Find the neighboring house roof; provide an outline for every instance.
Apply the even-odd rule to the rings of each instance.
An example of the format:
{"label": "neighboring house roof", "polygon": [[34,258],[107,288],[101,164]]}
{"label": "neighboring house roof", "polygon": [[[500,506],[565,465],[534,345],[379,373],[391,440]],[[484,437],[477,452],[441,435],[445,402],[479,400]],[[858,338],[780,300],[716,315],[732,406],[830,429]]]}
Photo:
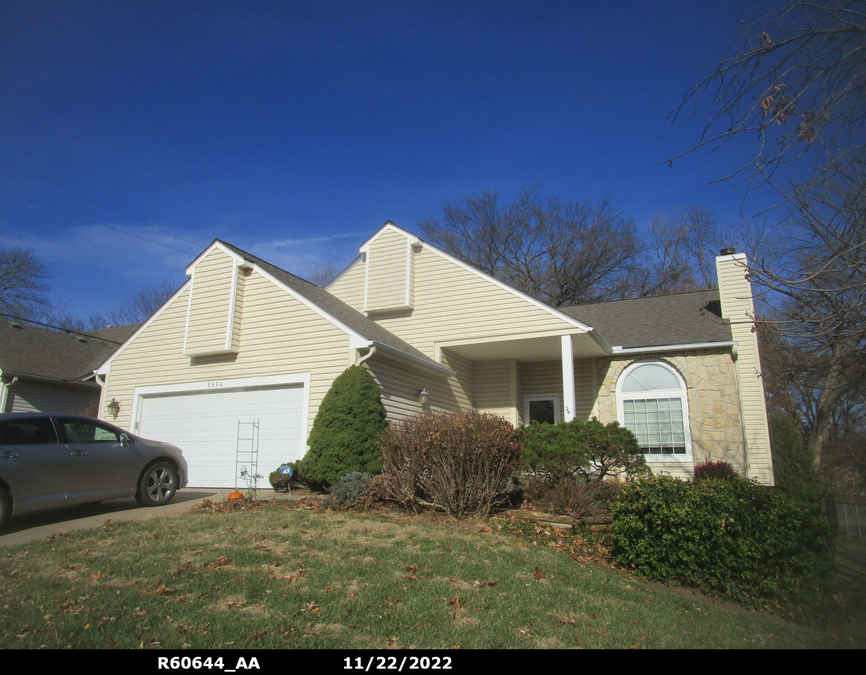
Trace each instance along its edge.
{"label": "neighboring house roof", "polygon": [[318,307],[324,312],[369,341],[385,348],[399,352],[441,370],[442,366],[411,345],[337,298],[325,289],[277,267],[224,241],[217,239],[216,241],[253,264]]}
{"label": "neighboring house roof", "polygon": [[87,378],[100,365],[137,329],[138,325],[105,328],[85,334],[69,334],[36,327],[27,324],[0,321],[0,371],[16,375],[24,375],[73,382]]}
{"label": "neighboring house roof", "polygon": [[557,308],[562,312],[596,328],[613,346],[627,349],[643,347],[728,342],[732,340],[729,322],[721,318],[719,291],[714,289],[651,297],[628,299]]}

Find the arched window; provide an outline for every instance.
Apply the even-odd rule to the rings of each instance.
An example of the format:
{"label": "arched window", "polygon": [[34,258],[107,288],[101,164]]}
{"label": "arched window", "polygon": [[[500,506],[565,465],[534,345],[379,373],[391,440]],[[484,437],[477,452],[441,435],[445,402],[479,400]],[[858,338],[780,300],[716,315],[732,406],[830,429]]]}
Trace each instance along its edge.
{"label": "arched window", "polygon": [[636,435],[642,451],[648,460],[679,461],[692,461],[687,395],[685,383],[677,371],[662,361],[641,361],[632,364],[623,371],[617,383],[617,399],[618,417],[622,424]]}

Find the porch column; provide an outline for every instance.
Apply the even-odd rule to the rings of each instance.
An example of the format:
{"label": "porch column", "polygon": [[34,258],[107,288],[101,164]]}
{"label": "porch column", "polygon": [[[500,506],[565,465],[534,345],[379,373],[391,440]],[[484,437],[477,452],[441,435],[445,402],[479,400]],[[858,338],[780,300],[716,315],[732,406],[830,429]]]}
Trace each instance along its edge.
{"label": "porch column", "polygon": [[568,422],[573,421],[575,417],[575,390],[572,335],[561,335],[562,361],[562,371],[563,393],[564,415],[563,421]]}

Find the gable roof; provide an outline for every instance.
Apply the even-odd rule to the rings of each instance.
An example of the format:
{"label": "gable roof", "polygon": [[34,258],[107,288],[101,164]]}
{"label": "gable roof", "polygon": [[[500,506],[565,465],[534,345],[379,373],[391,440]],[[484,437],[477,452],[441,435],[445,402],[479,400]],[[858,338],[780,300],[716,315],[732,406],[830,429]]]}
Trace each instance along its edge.
{"label": "gable roof", "polygon": [[595,330],[593,326],[571,315],[561,312],[561,308],[554,308],[504,282],[426,241],[409,231],[396,225],[391,221],[387,221],[372,237],[363,243],[359,250],[362,255],[357,258],[334,278],[327,286],[331,286],[362,259],[373,241],[387,231],[397,232],[408,238],[411,244],[420,246],[484,279],[494,285],[550,314],[570,324],[586,333],[606,352],[610,352],[611,346],[603,334]]}
{"label": "gable roof", "polygon": [[559,311],[595,327],[611,344],[624,349],[658,346],[687,345],[713,343],[727,343],[732,340],[729,322],[722,318],[718,290],[713,289],[657,296],[561,307]]}
{"label": "gable roof", "polygon": [[114,327],[93,331],[86,334],[69,334],[23,324],[0,320],[0,370],[5,373],[24,376],[32,376],[70,382],[80,381],[88,377],[137,329],[138,325]]}
{"label": "gable roof", "polygon": [[425,366],[434,368],[448,374],[452,372],[417,349],[339,299],[323,288],[273,265],[226,242],[217,239],[215,241],[252,264],[284,286],[296,293],[330,317],[370,343],[376,346],[409,358]]}

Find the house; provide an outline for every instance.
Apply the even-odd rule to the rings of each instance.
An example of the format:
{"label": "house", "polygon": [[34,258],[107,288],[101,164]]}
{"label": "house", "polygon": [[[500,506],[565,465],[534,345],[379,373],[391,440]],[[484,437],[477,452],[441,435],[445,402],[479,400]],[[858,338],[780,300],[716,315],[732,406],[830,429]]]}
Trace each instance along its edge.
{"label": "house", "polygon": [[234,486],[237,455],[258,448],[258,472],[264,475],[283,462],[302,458],[317,409],[335,377],[351,364],[363,364],[378,382],[389,418],[395,421],[417,413],[475,408],[504,416],[514,424],[579,419],[617,420],[634,430],[654,471],[690,477],[694,463],[708,459],[728,461],[746,475],[772,485],[773,476],[750,288],[743,255],[727,249],[717,260],[720,289],[554,309],[510,287],[388,222],[359,248],[361,255],[324,290],[223,241],[215,240],[186,270],[190,280],[97,370],[102,389],[101,412],[116,400],[113,421],[142,436],[175,443],[183,449],[190,466],[190,485],[205,487]]}
{"label": "house", "polygon": [[93,373],[140,325],[112,327],[87,333],[63,333],[13,321],[0,321],[0,413],[19,412],[55,412],[85,414],[97,408],[101,391]]}

